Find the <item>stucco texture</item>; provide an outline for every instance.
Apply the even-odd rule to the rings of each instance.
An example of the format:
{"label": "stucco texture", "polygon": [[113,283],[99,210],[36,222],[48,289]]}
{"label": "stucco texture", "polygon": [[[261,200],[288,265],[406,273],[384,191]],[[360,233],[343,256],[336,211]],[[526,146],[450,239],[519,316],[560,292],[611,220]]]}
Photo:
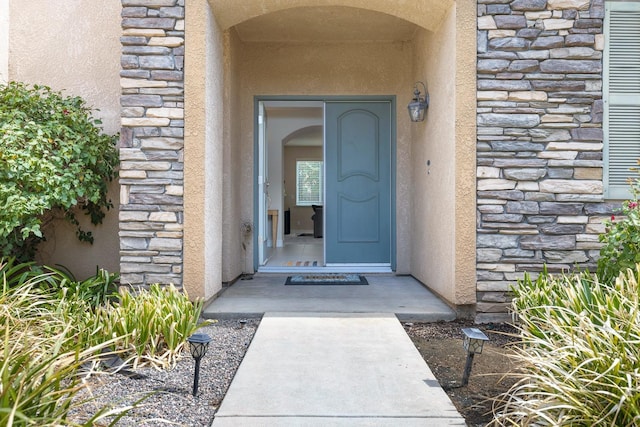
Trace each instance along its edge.
{"label": "stucco texture", "polygon": [[[62,2],[54,2],[47,0],[10,0],[8,4],[10,22],[8,36],[8,79],[34,84],[46,85],[67,95],[83,97],[89,105],[98,110],[94,115],[102,120],[104,132],[113,134],[120,130],[119,82],[120,60],[120,21],[121,3],[108,0],[97,0],[89,2],[80,0],[66,0]],[[95,237],[95,244],[80,243],[76,238],[73,229],[64,223],[56,224],[54,230],[46,233],[47,239],[40,252],[41,261],[50,264],[63,264],[79,277],[84,277],[95,273],[97,265],[112,271],[119,271],[118,212],[118,186],[115,182],[110,188],[110,197],[115,206],[107,215],[103,224],[92,230]]]}

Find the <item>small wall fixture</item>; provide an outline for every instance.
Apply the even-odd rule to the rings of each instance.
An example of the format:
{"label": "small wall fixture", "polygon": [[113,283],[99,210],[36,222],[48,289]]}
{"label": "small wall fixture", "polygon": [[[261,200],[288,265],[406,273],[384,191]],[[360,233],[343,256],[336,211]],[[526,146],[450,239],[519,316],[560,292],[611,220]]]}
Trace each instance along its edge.
{"label": "small wall fixture", "polygon": [[[414,97],[412,101],[408,104],[408,111],[412,122],[419,122],[424,121],[427,109],[429,105],[429,95],[426,86],[423,82],[419,81],[414,84]],[[418,86],[419,84],[422,85],[424,92],[424,97],[422,96]]]}

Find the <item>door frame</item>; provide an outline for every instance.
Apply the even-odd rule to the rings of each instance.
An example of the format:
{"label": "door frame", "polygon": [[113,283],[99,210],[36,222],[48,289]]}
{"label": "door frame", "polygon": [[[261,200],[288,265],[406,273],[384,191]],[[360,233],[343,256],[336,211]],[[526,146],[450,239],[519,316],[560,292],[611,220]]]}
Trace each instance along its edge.
{"label": "door frame", "polygon": [[[396,128],[397,110],[395,95],[360,95],[356,96],[346,95],[270,95],[262,96],[254,96],[254,103],[253,122],[254,126],[253,135],[254,142],[253,181],[253,210],[254,224],[259,224],[259,190],[258,186],[259,148],[259,125],[258,121],[259,109],[259,103],[265,101],[307,101],[334,102],[389,102],[391,115],[390,120],[391,134],[390,149],[391,153],[390,190],[391,201],[390,224],[390,230],[391,270],[395,272],[397,263],[396,255],[397,247],[396,199],[397,193],[396,189],[397,149],[397,132]],[[253,268],[256,272],[259,268],[258,231],[254,229],[253,238]],[[325,267],[328,271],[332,267]]]}

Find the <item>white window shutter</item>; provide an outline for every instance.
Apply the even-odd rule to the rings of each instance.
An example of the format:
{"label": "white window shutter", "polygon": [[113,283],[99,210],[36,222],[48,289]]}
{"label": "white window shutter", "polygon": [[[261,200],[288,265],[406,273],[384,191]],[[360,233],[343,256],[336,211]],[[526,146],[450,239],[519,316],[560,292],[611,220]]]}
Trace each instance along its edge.
{"label": "white window shutter", "polygon": [[606,199],[626,199],[631,196],[627,179],[639,175],[629,169],[639,166],[637,162],[640,157],[640,2],[614,2],[606,2],[605,31],[606,40],[605,59],[604,94],[605,107],[604,113],[605,147],[604,165],[605,195]]}

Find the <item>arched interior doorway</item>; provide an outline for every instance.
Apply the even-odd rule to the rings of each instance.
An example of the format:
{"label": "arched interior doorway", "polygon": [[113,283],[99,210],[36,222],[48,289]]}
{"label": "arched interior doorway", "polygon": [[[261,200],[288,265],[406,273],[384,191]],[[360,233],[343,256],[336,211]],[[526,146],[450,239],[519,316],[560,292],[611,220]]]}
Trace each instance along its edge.
{"label": "arched interior doorway", "polygon": [[[395,235],[397,273],[413,275],[454,304],[472,304],[475,300],[475,155],[475,123],[473,109],[475,94],[475,43],[475,7],[447,1],[414,2],[402,7],[394,2],[347,0],[338,2],[302,0],[287,2],[269,1],[251,2],[241,9],[232,1],[216,0],[191,3],[186,12],[185,191],[185,283],[203,283],[205,297],[216,293],[220,282],[230,282],[243,273],[253,271],[254,240],[241,233],[249,222],[255,232],[254,215],[257,186],[254,175],[255,96],[365,96],[380,95],[396,97],[396,176]],[[415,80],[427,82],[432,101],[426,122],[410,123],[406,110]]]}

